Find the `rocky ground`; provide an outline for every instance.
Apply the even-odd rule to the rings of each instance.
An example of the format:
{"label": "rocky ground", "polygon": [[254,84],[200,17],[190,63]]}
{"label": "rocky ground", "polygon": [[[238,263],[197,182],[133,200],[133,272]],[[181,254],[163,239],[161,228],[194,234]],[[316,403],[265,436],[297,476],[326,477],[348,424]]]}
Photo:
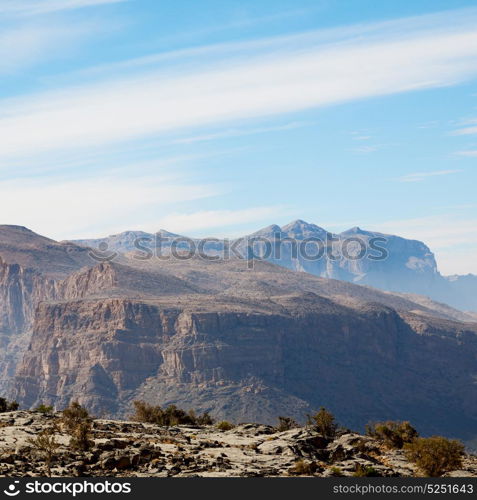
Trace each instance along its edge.
{"label": "rocky ground", "polygon": [[[142,423],[96,419],[93,423],[93,446],[89,452],[80,453],[70,450],[68,436],[59,427],[55,436],[57,444],[51,466],[52,476],[83,476],[194,477],[238,477],[308,475],[323,476],[353,476],[364,470],[373,470],[373,475],[386,476],[420,476],[414,465],[408,462],[401,451],[387,449],[374,439],[349,431],[341,431],[334,440],[327,440],[309,428],[301,428],[280,432],[269,426],[254,424],[243,424],[223,432],[213,426],[201,427],[183,426],[166,428]],[[31,445],[30,439],[59,421],[59,415],[47,415],[30,411],[17,411],[0,414],[0,476],[47,476],[45,456]],[[452,476],[477,476],[477,457],[467,455],[462,469],[448,474]]]}

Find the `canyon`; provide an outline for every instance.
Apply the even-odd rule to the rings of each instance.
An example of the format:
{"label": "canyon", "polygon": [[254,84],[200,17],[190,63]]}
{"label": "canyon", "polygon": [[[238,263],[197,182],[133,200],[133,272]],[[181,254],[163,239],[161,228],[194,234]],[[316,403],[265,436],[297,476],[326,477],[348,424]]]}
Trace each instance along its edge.
{"label": "canyon", "polygon": [[84,243],[54,241],[17,226],[0,226],[0,328],[2,343],[0,362],[2,392],[28,409],[42,403],[62,409],[74,398],[99,417],[127,418],[133,400],[142,399],[161,406],[173,403],[237,422],[274,423],[280,414],[302,421],[321,405],[329,408],[343,425],[360,430],[369,421],[390,419],[410,420],[422,435],[437,434],[461,438],[472,448],[476,436],[477,412],[476,390],[477,321],[475,315],[415,294],[396,293],[289,269],[263,259],[209,260],[197,257],[186,259],[138,259],[130,252],[120,252],[112,262],[99,262]]}

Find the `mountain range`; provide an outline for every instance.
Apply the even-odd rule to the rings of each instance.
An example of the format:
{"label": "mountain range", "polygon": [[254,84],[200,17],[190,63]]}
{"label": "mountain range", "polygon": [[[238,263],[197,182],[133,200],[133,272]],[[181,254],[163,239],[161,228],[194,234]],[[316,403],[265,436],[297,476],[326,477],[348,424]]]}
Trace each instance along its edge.
{"label": "mountain range", "polygon": [[[274,423],[279,414],[302,420],[321,405],[328,407],[344,425],[361,430],[368,421],[387,419],[410,420],[422,434],[441,434],[462,438],[472,445],[477,424],[477,364],[477,316],[422,295],[406,293],[404,271],[423,287],[433,281],[452,284],[461,279],[448,279],[438,274],[432,254],[424,244],[390,236],[389,259],[378,264],[391,266],[387,277],[381,276],[381,284],[391,283],[395,275],[397,293],[369,286],[368,280],[378,280],[380,272],[368,262],[338,265],[318,262],[314,272],[284,254],[276,262],[256,257],[252,261],[235,257],[208,260],[197,255],[186,258],[139,258],[134,243],[138,233],[128,232],[101,241],[57,242],[19,226],[0,226],[0,390],[29,408],[43,402],[62,408],[74,398],[98,415],[127,417],[136,398],[163,405],[173,403],[234,421]],[[301,237],[320,228],[298,221],[279,229],[283,234]],[[213,242],[209,255],[220,252],[222,243]],[[317,267],[326,264],[329,274],[322,278]],[[351,233],[369,237],[369,233],[356,229]],[[113,251],[114,259],[98,260]],[[259,232],[265,234],[278,231],[274,227]]]}
{"label": "mountain range", "polygon": [[[252,234],[226,243],[236,246],[243,256],[247,255],[245,248],[252,239],[258,239],[254,254],[270,262],[292,270],[306,272],[316,276],[346,281],[357,284],[370,286],[392,292],[422,295],[465,311],[477,311],[477,276],[470,274],[463,276],[444,276],[440,273],[433,252],[422,242],[397,236],[362,230],[358,226],[338,234],[333,234],[317,225],[298,220],[282,227],[271,225]],[[179,241],[178,247],[187,248],[186,240],[198,246],[200,239],[188,238],[161,229],[157,235],[140,231],[129,231],[103,238],[74,241],[78,244],[96,248],[102,245],[112,252],[142,254],[141,248],[153,248],[158,234],[161,238],[162,251],[167,251],[173,241]],[[268,255],[263,241],[268,241],[273,247],[277,241],[287,242],[291,240],[297,242],[309,241],[308,248],[312,247],[314,239],[326,243],[330,238],[334,239],[333,247],[340,248],[347,241],[351,244],[358,239],[368,251],[368,255],[360,259],[341,258],[334,260],[325,253],[321,259],[313,259],[318,253],[317,247],[309,249],[309,258],[299,253],[294,257],[290,244],[283,243],[280,255]],[[212,255],[223,253],[225,241],[211,241],[204,246],[204,252]],[[380,251],[369,252],[374,241],[375,245],[386,252],[385,258],[379,259],[381,255]]]}

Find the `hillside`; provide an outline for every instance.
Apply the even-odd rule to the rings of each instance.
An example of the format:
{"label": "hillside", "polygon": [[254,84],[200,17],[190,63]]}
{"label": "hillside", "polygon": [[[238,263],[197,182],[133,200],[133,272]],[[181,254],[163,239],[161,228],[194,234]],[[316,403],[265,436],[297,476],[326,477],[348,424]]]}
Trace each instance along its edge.
{"label": "hillside", "polygon": [[[386,448],[379,440],[347,430],[340,431],[336,437],[327,439],[310,428],[297,428],[281,432],[271,426],[255,424],[241,424],[228,431],[220,431],[214,426],[175,426],[167,428],[137,422],[94,419],[92,425],[90,450],[79,454],[70,447],[70,435],[60,430],[53,434],[56,444],[51,463],[51,475],[55,477],[67,476],[98,477],[260,477],[314,476],[319,477],[369,475],[387,477],[408,477],[426,475],[408,460],[402,450]],[[59,423],[59,415],[43,415],[37,412],[16,411],[0,414],[0,440],[3,444],[0,459],[0,477],[47,476],[48,472],[44,456],[31,442],[32,437]],[[454,477],[477,477],[477,460],[475,456],[465,454],[461,467],[444,475]]]}

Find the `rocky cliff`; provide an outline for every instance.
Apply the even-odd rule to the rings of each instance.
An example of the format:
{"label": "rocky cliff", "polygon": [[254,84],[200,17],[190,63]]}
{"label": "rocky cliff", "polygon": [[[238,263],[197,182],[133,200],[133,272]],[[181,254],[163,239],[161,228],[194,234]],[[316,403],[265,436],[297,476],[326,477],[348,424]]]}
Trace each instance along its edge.
{"label": "rocky cliff", "polygon": [[125,299],[84,300],[39,305],[34,323],[32,340],[15,377],[16,397],[28,406],[44,402],[62,407],[75,398],[99,414],[126,415],[133,399],[143,398],[156,403],[174,402],[186,407],[211,411],[215,417],[271,423],[283,412],[301,420],[306,413],[324,404],[333,410],[344,424],[361,429],[368,421],[390,418],[411,420],[422,430],[471,439],[477,422],[477,401],[474,388],[477,348],[477,326],[401,314],[382,305],[369,305],[358,312],[317,296],[308,294],[270,298],[274,303],[264,305],[262,311],[234,310],[233,302],[199,303],[193,308],[170,307],[152,300],[148,302]]}
{"label": "rocky cliff", "polygon": [[[18,231],[7,232],[0,249],[8,247],[8,262],[3,263],[0,289],[3,332],[6,345],[2,352],[2,385],[26,407],[50,402],[60,409],[75,398],[98,414],[128,416],[134,398],[160,404],[177,403],[183,407],[211,411],[215,417],[273,423],[278,415],[290,415],[302,421],[306,413],[324,404],[346,425],[361,429],[370,419],[411,419],[422,433],[440,433],[472,440],[477,420],[477,399],[475,393],[477,327],[472,316],[422,297],[392,294],[366,287],[289,270],[257,258],[251,265],[244,260],[164,259],[141,260],[121,254],[115,262],[82,264],[86,249],[68,252],[65,246],[22,231],[18,257],[13,251]],[[44,262],[48,247],[53,247],[48,267]]]}

